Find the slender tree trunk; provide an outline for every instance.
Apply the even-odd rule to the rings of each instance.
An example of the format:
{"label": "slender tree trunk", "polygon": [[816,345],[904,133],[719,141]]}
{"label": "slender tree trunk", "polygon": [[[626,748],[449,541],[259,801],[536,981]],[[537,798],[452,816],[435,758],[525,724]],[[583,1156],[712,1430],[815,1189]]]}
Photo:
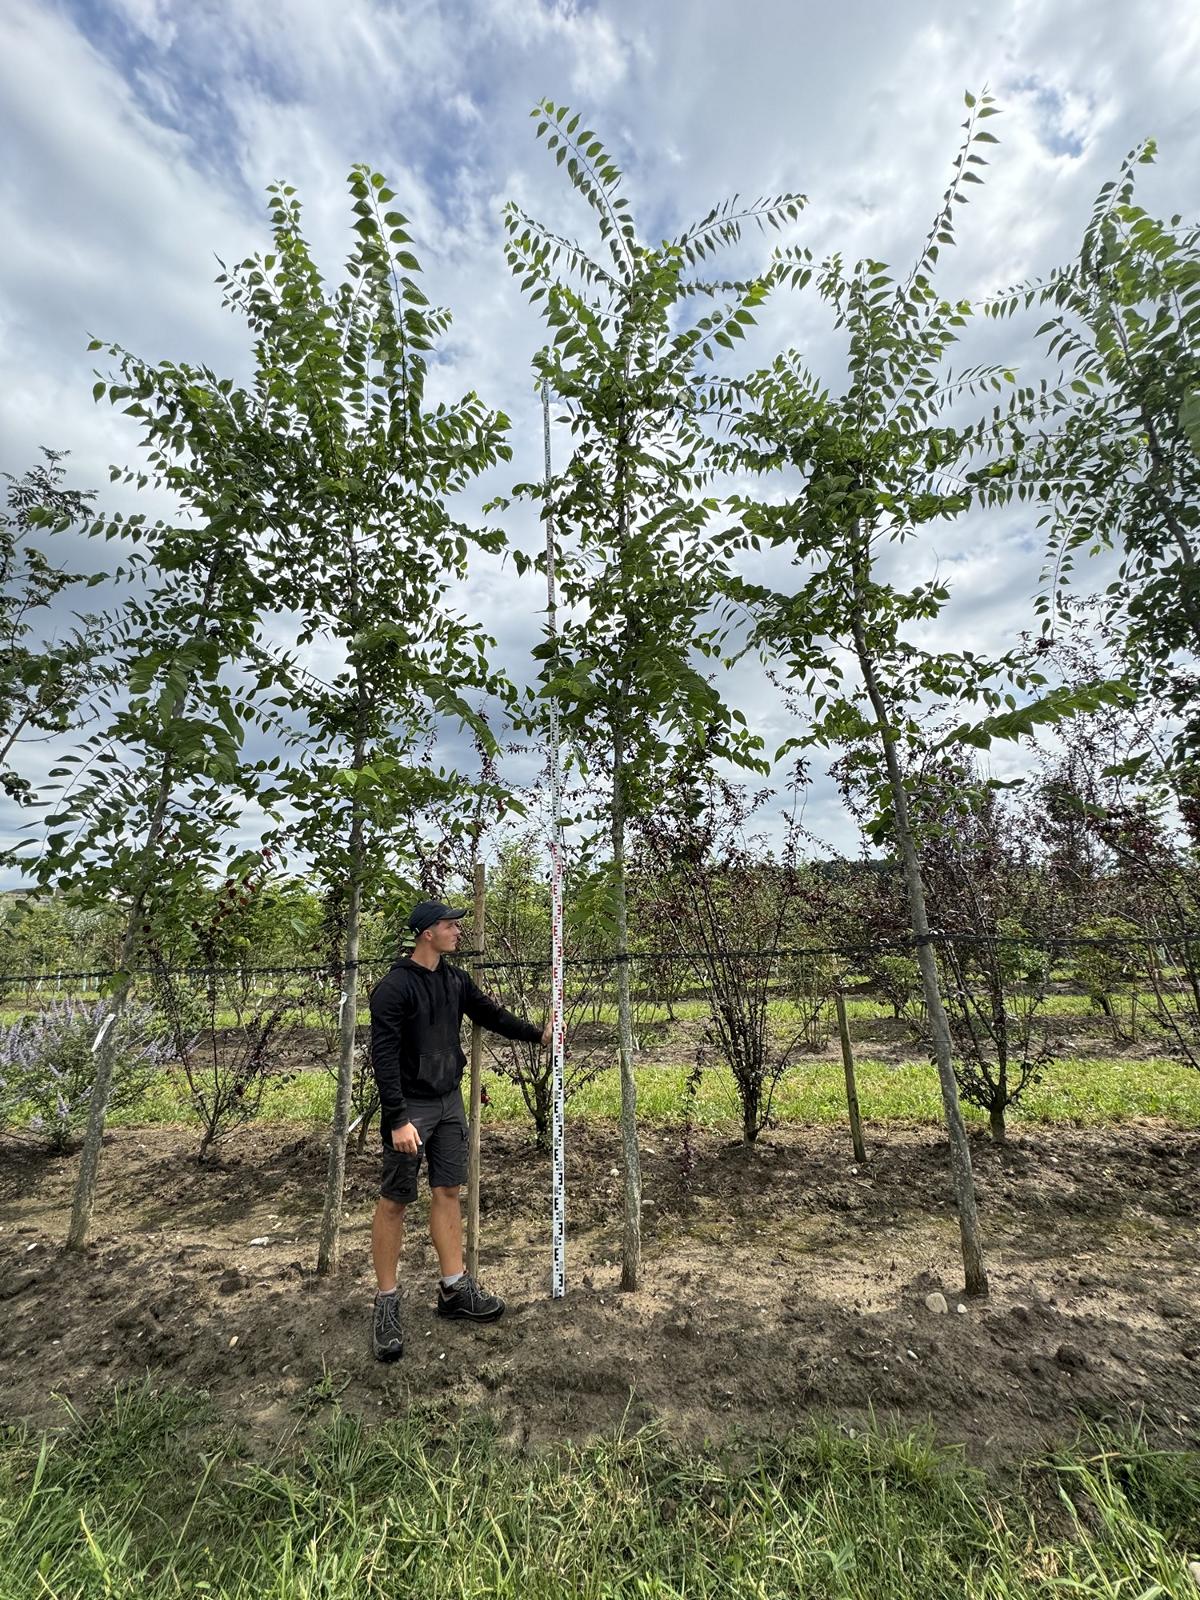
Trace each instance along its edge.
{"label": "slender tree trunk", "polygon": [[115,1065],[115,1030],[128,1002],[133,984],[132,964],[144,916],[145,902],[157,857],[157,851],[173,786],[173,767],[170,755],[164,757],[155,804],[148,828],[139,873],[122,940],[118,966],[123,975],[101,1022],[92,1048],[96,1055],[96,1071],[90,1098],[88,1119],[81,1155],[66,1245],[71,1250],[82,1248],[86,1240],[93,1207],[100,1154]]}
{"label": "slender tree trunk", "polygon": [[[326,1275],[333,1271],[338,1257],[357,1031],[359,941],[362,888],[365,865],[365,819],[362,801],[356,789],[352,797],[348,852],[349,860],[347,914],[343,962],[343,981],[339,1020],[339,1063],[317,1263],[317,1274]],[[354,669],[354,740],[351,770],[357,777],[366,763],[368,694],[361,661],[356,661]],[[352,638],[361,625],[359,576],[355,543],[350,536],[347,547],[349,564],[347,610]]]}
{"label": "slender tree trunk", "polygon": [[759,1131],[761,1100],[757,1086],[747,1086],[743,1092],[743,1143],[751,1147],[756,1141]]}
{"label": "slender tree trunk", "polygon": [[368,1134],[374,1119],[375,1108],[371,1108],[363,1114],[358,1127],[356,1146],[357,1151],[360,1155],[365,1150]]}
{"label": "slender tree trunk", "polygon": [[327,1177],[317,1263],[317,1274],[330,1274],[337,1262],[345,1178],[346,1152],[352,1091],[357,1025],[359,934],[360,928],[362,849],[362,820],[356,804],[351,837],[352,882],[350,886],[343,966],[343,989],[339,1022],[339,1066],[327,1170]]}
{"label": "slender tree trunk", "polygon": [[633,1292],[639,1285],[641,1259],[641,1177],[636,1112],[636,1085],[633,1069],[633,1040],[630,973],[629,969],[625,853],[626,798],[625,794],[623,708],[618,708],[614,741],[613,791],[611,836],[615,878],[616,902],[618,1019],[621,1096],[620,1126],[624,1169],[624,1215],[621,1290]]}
{"label": "slender tree trunk", "polygon": [[[626,770],[626,713],[629,685],[624,675],[618,687],[618,699],[613,720],[613,786],[611,834],[616,890],[618,1017],[621,1098],[620,1124],[624,1172],[624,1215],[621,1290],[634,1291],[639,1285],[641,1261],[641,1176],[636,1114],[636,1084],[633,1071],[634,1050],[627,917],[627,882],[625,858],[625,832],[627,817]],[[619,559],[622,567],[628,542],[630,513],[627,470],[627,457],[630,441],[624,385],[619,402],[617,448],[616,512]],[[627,613],[624,626],[626,648],[630,644],[631,621]],[[623,374],[624,384],[628,385],[630,366],[627,354]]]}
{"label": "slender tree trunk", "polygon": [[840,1046],[843,1062],[852,1145],[856,1160],[865,1164],[866,1158],[857,1093],[855,1065],[843,992],[839,988],[834,995]]}
{"label": "slender tree trunk", "polygon": [[991,1136],[996,1143],[1006,1143],[1006,1127],[1005,1110],[1003,1105],[993,1105],[989,1112],[989,1127]]}
{"label": "slender tree trunk", "polygon": [[967,1294],[986,1296],[988,1287],[979,1232],[969,1144],[961,1113],[956,1079],[953,1071],[950,1033],[930,940],[923,881],[908,812],[907,798],[895,746],[895,735],[879,685],[874,662],[860,614],[856,611],[852,622],[857,657],[879,729],[892,797],[893,816],[899,842],[910,916],[932,1038],[949,1139]]}

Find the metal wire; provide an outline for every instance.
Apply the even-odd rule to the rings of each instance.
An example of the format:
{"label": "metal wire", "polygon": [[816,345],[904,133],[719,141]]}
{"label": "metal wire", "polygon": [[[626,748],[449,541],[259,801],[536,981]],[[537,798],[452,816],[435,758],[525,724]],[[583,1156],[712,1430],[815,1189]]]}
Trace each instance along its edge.
{"label": "metal wire", "polygon": [[[1168,935],[1091,936],[977,935],[933,931],[927,936],[930,943],[941,945],[1022,945],[1054,952],[1080,948],[1120,949],[1147,946],[1167,949],[1200,940],[1200,930],[1185,930]],[[134,977],[193,975],[199,977],[309,974],[337,982],[350,968],[385,969],[403,957],[394,953],[362,958],[356,963],[213,967],[196,966],[133,968]],[[715,953],[728,960],[772,960],[913,951],[922,942],[917,936],[820,946],[781,947],[761,950],[720,949]],[[714,950],[661,950],[564,958],[564,968],[577,971],[613,968],[620,964],[703,961],[712,959]],[[0,972],[0,984],[43,984],[105,979],[125,975],[120,968],[95,970],[12,973]],[[476,963],[476,970],[542,971],[552,967],[552,955],[524,961],[490,960]],[[472,954],[467,946],[455,952],[459,963]]]}

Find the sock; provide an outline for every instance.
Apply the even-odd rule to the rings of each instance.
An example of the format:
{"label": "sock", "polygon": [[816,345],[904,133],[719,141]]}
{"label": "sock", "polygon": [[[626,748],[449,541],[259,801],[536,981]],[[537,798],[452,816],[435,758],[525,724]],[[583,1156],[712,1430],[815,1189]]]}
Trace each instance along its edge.
{"label": "sock", "polygon": [[377,1291],[375,1297],[377,1300],[398,1296],[398,1288],[394,1288],[389,1291]]}
{"label": "sock", "polygon": [[448,1289],[453,1288],[465,1275],[462,1271],[455,1274],[443,1277],[441,1281],[444,1288]]}

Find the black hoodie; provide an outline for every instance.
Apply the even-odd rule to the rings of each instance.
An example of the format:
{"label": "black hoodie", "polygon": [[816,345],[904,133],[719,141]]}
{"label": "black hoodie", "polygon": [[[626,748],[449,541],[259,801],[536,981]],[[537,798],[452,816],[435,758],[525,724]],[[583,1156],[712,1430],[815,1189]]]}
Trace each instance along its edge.
{"label": "black hoodie", "polygon": [[539,1042],[543,1029],[510,1013],[482,992],[463,970],[442,960],[431,970],[406,957],[396,962],[370,994],[372,1064],[381,1099],[381,1134],[389,1146],[391,1130],[409,1120],[407,1099],[433,1099],[452,1093],[460,1083],[466,1059],[459,1040],[463,1014],[492,1031],[512,1040]]}

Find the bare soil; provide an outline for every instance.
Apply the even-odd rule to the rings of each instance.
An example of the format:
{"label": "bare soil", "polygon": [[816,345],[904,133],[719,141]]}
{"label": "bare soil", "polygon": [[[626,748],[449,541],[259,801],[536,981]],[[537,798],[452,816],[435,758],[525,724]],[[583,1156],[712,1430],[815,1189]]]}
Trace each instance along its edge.
{"label": "bare soil", "polygon": [[[125,1129],[112,1133],[103,1154],[92,1244],[76,1257],[61,1252],[77,1161],[0,1141],[0,1415],[44,1425],[62,1421],[61,1397],[84,1410],[112,1384],[142,1378],[208,1390],[222,1414],[261,1449],[327,1415],[333,1402],[373,1418],[420,1406],[440,1415],[487,1411],[515,1446],[587,1435],[620,1422],[659,1419],[681,1437],[765,1436],[818,1415],[854,1425],[872,1413],[910,1425],[927,1421],[976,1462],[1002,1464],[1074,1435],[1082,1419],[1138,1419],[1161,1442],[1200,1444],[1200,1134],[1148,1123],[1105,1130],[1040,1130],[1001,1148],[972,1136],[992,1290],[986,1301],[964,1298],[945,1142],[934,1128],[873,1128],[867,1165],[856,1167],[844,1138],[827,1129],[780,1129],[748,1151],[717,1134],[693,1135],[693,1169],[684,1172],[678,1129],[645,1129],[644,1287],[619,1294],[620,1177],[616,1130],[582,1124],[569,1129],[567,1298],[549,1299],[549,1165],[520,1127],[490,1126],[483,1131],[483,1278],[509,1300],[505,1318],[488,1328],[448,1324],[433,1314],[436,1262],[425,1231],[425,1199],[412,1209],[404,1263],[406,1354],[397,1366],[378,1366],[369,1355],[369,1224],[377,1182],[378,1147],[350,1153],[341,1267],[327,1279],[313,1274],[325,1162],[322,1140],[299,1129],[246,1129],[205,1169],[190,1159],[195,1130]],[[935,1315],[924,1302],[937,1289],[949,1310]]]}

